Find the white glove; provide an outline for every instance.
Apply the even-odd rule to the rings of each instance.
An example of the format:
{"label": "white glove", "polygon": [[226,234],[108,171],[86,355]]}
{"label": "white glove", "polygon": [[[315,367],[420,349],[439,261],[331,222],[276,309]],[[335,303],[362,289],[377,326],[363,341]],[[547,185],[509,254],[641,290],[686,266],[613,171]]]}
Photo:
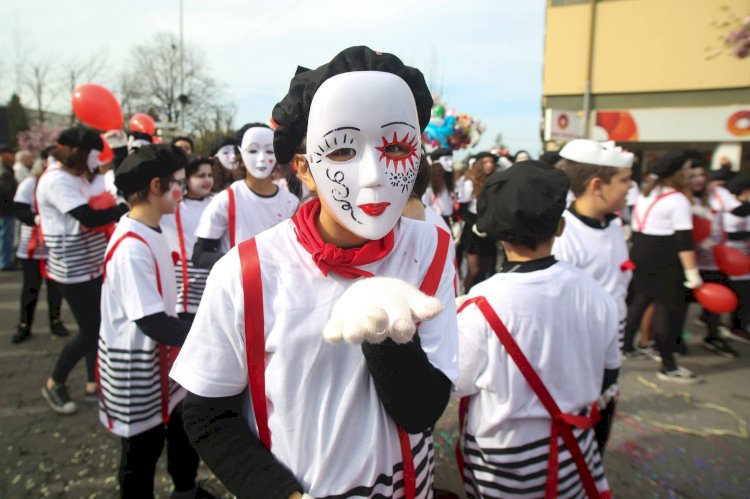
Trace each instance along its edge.
{"label": "white glove", "polygon": [[40,220],[40,215],[36,214],[34,217],[34,225],[39,226],[40,224],[41,218]]}
{"label": "white glove", "polygon": [[700,205],[692,205],[691,210],[692,214],[704,218],[711,219],[713,215],[710,209]]}
{"label": "white glove", "polygon": [[325,340],[330,343],[336,343],[343,340],[355,345],[363,342],[378,343],[390,338],[397,343],[406,343],[411,340],[416,330],[415,322],[429,319],[437,315],[444,307],[438,298],[428,296],[412,285],[399,279],[380,277],[373,277],[359,280],[348,288],[333,306],[331,315],[323,330]]}
{"label": "white glove", "polygon": [[455,298],[455,303],[457,311],[469,298],[468,295],[460,295]]}
{"label": "white glove", "polygon": [[702,249],[706,251],[708,251],[718,244],[718,243],[714,241],[709,237],[702,241],[702,242],[698,243],[698,246]]}
{"label": "white glove", "polygon": [[104,138],[111,149],[114,149],[127,146],[127,136],[123,130],[110,130],[104,134]]}
{"label": "white glove", "polygon": [[698,269],[695,268],[691,269],[684,269],[684,275],[686,280],[683,284],[686,288],[691,289],[697,289],[703,285],[703,281],[701,277]]}
{"label": "white glove", "polygon": [[315,499],[315,498],[307,493],[305,493],[302,495],[302,499]]}

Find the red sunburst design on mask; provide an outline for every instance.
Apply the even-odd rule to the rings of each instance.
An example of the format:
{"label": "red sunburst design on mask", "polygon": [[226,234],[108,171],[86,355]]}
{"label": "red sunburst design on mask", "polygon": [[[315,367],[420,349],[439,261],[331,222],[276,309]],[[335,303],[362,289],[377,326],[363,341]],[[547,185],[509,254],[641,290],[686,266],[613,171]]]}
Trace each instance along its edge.
{"label": "red sunburst design on mask", "polygon": [[[415,169],[415,161],[418,161],[418,135],[414,134],[413,138],[408,131],[402,139],[398,139],[396,132],[394,132],[393,137],[390,141],[382,136],[383,145],[375,148],[381,153],[379,161],[386,160],[386,168],[390,166],[392,161],[396,173],[400,162],[406,172],[408,160],[411,170]],[[399,145],[402,149],[397,158],[390,153],[385,150],[392,145]]]}

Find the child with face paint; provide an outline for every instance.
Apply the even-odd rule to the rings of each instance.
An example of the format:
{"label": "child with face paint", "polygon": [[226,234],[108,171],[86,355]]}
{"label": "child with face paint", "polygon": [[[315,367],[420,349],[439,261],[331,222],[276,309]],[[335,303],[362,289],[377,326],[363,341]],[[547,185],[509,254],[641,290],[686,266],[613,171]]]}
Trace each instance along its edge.
{"label": "child with face paint", "polygon": [[[240,497],[300,497],[303,492],[315,497],[338,496],[431,497],[434,463],[430,430],[445,407],[456,372],[455,306],[453,288],[454,267],[447,255],[451,236],[431,225],[400,217],[414,183],[421,154],[421,132],[429,122],[432,98],[421,73],[389,54],[374,52],[365,47],[351,47],[318,69],[297,73],[286,96],[274,109],[275,130],[274,147],[279,162],[294,159],[301,180],[319,196],[302,205],[294,217],[233,248],[212,270],[195,322],[170,375],[190,392],[185,401],[184,424],[203,459],[231,492]],[[295,154],[306,138],[306,154]],[[414,320],[422,320],[416,335]]]}
{"label": "child with face paint", "polygon": [[48,258],[43,267],[43,275],[60,284],[62,294],[69,305],[78,325],[79,334],[67,344],[61,353],[51,376],[41,392],[52,409],[61,414],[70,414],[76,411],[76,405],[69,396],[65,383],[69,373],[81,358],[86,357],[87,381],[85,396],[86,400],[96,400],[95,365],[97,341],[100,323],[100,311],[98,305],[100,300],[102,267],[107,240],[105,233],[88,230],[117,221],[129,208],[123,204],[104,210],[94,210],[87,203],[92,194],[88,174],[98,166],[98,157],[104,146],[100,136],[86,127],[74,127],[63,131],[58,138],[59,147],[55,153],[59,163],[48,168],[39,179],[36,195],[39,209],[41,238],[48,251]]}
{"label": "child with face paint", "polygon": [[192,321],[198,308],[208,275],[208,270],[195,267],[192,262],[192,256],[195,243],[195,230],[202,215],[213,197],[212,190],[214,183],[211,159],[200,156],[191,156],[188,161],[185,171],[187,180],[185,193],[174,214],[168,214],[161,218],[161,226],[169,242],[175,262],[175,272],[177,287],[177,314],[181,319]]}
{"label": "child with face paint", "polygon": [[234,181],[239,180],[242,176],[242,171],[237,160],[237,142],[234,137],[225,136],[221,136],[216,138],[212,144],[210,155],[213,160],[213,165],[212,169],[213,173],[214,183],[212,190],[215,193],[220,192],[229,187]]}
{"label": "child with face paint", "polygon": [[170,246],[160,226],[161,216],[174,213],[180,203],[185,182],[186,155],[176,146],[148,145],[140,148],[124,160],[117,172],[115,182],[132,207],[129,215],[121,218],[107,248],[101,305],[102,317],[98,350],[98,374],[101,385],[99,411],[100,421],[109,431],[120,437],[122,450],[118,476],[121,496],[125,498],[153,497],[155,468],[166,439],[167,445],[167,467],[176,488],[171,497],[197,498],[211,497],[196,487],[195,480],[199,460],[182,427],[180,403],[186,392],[166,376],[175,353],[170,347],[182,346],[190,324],[177,318],[176,290]]}
{"label": "child with face paint", "polygon": [[294,195],[274,184],[271,175],[276,165],[276,159],[273,148],[273,131],[266,125],[259,123],[251,123],[244,126],[237,132],[237,138],[240,144],[240,163],[246,171],[244,179],[235,181],[232,185],[215,196],[203,213],[195,233],[197,239],[193,252],[193,264],[198,268],[210,269],[218,259],[234,246],[287,219],[293,215],[300,201]]}
{"label": "child with face paint", "polygon": [[454,190],[452,150],[445,148],[441,148],[434,151],[429,155],[431,162],[431,178],[430,183],[422,198],[422,202],[445,220],[446,224],[450,225],[453,212],[453,208],[454,200],[453,196]]}

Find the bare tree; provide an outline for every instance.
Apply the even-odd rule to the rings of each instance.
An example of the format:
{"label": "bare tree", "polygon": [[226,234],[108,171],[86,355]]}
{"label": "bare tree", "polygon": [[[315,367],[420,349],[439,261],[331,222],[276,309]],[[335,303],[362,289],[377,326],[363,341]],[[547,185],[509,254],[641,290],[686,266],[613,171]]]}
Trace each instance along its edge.
{"label": "bare tree", "polygon": [[[73,91],[81,84],[86,83],[93,82],[104,74],[107,68],[106,54],[103,52],[98,52],[85,59],[81,59],[75,58],[64,61],[60,64],[60,77],[62,85],[69,91],[67,95],[72,95]],[[70,123],[73,124],[75,117],[71,110],[70,117]]]}
{"label": "bare tree", "polygon": [[38,124],[43,124],[45,121],[45,112],[56,95],[58,88],[55,81],[54,66],[50,60],[42,59],[35,61],[26,61],[22,75],[22,83],[25,88],[30,91],[36,107]]}
{"label": "bare tree", "polygon": [[178,38],[174,34],[162,33],[156,35],[147,43],[134,47],[131,52],[131,62],[127,71],[120,77],[120,88],[121,102],[124,111],[147,112],[160,120],[184,126],[185,131],[201,133],[211,130],[219,123],[226,122],[229,115],[229,122],[234,109],[222,101],[222,85],[210,76],[203,55],[193,46],[185,44],[181,70],[181,56]]}

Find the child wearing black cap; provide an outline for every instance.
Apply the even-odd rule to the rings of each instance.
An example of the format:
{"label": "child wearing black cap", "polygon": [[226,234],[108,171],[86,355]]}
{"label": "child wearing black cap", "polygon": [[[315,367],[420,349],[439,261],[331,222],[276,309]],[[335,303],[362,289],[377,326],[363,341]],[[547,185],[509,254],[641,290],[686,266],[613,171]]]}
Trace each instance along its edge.
{"label": "child wearing black cap", "polygon": [[446,224],[450,225],[453,213],[454,195],[453,165],[452,150],[447,148],[439,148],[429,154],[430,174],[430,183],[422,197],[422,202],[427,208],[431,209],[445,220]]}
{"label": "child wearing black cap", "polygon": [[[621,359],[617,339],[617,308],[612,298],[588,274],[550,255],[554,239],[564,228],[563,214],[569,183],[565,173],[541,162],[525,161],[489,177],[479,198],[477,228],[502,244],[508,259],[499,273],[474,287],[459,311],[459,379],[455,389],[462,398],[461,451],[465,489],[470,497],[577,497],[585,493],[590,497],[606,497],[609,493],[592,427],[598,416],[597,400],[602,390],[616,381]],[[558,436],[562,437],[565,446],[558,449]]]}
{"label": "child wearing black cap", "polygon": [[[319,196],[302,205],[292,218],[234,247],[213,267],[193,326],[170,375],[188,390],[184,413],[185,427],[204,460],[231,492],[240,497],[301,497],[303,491],[314,497],[431,497],[434,468],[431,428],[445,408],[456,372],[455,305],[453,291],[454,266],[448,257],[451,235],[428,224],[400,217],[416,178],[421,155],[421,134],[428,123],[433,100],[421,73],[390,54],[352,46],[318,69],[299,72],[292,80],[287,96],[274,108],[273,119],[279,124],[272,143],[279,162],[294,161],[302,181]],[[415,320],[422,320],[415,335]]]}
{"label": "child wearing black cap", "polygon": [[168,452],[167,467],[176,487],[172,498],[208,497],[196,488],[195,480],[199,459],[184,433],[179,405],[185,394],[184,390],[168,378],[167,372],[176,353],[171,347],[182,346],[190,325],[176,317],[176,290],[170,246],[160,227],[161,216],[174,212],[181,199],[185,178],[186,158],[181,149],[165,145],[145,145],[127,157],[117,170],[115,183],[131,205],[130,215],[121,218],[109,242],[104,263],[105,272],[101,301],[102,317],[98,353],[98,375],[100,383],[100,420],[107,429],[121,438],[122,452],[118,476],[121,497],[130,498],[153,497],[155,467],[166,438]]}
{"label": "child wearing black cap", "polygon": [[273,132],[268,126],[261,123],[250,123],[242,127],[237,133],[240,154],[238,160],[245,170],[245,179],[235,181],[226,189],[215,196],[203,213],[195,233],[197,239],[193,253],[193,262],[196,267],[210,269],[216,261],[232,247],[289,218],[293,215],[299,203],[298,198],[286,190],[280,188],[273,182],[272,173],[276,165],[276,159],[273,149]]}
{"label": "child wearing black cap", "polygon": [[691,384],[700,381],[693,372],[677,364],[674,356],[684,320],[686,304],[684,288],[695,289],[704,284],[698,269],[692,234],[693,225],[691,203],[683,192],[686,186],[690,163],[682,152],[675,151],[665,154],[652,167],[643,191],[636,202],[632,217],[633,239],[631,258],[635,266],[633,277],[633,298],[629,306],[624,338],[623,353],[634,352],[634,338],[642,317],[648,306],[653,303],[652,333],[655,339],[662,366],[656,377],[664,381],[686,384]]}
{"label": "child wearing black cap", "polygon": [[213,164],[212,169],[214,181],[212,192],[216,193],[224,190],[229,187],[232,183],[242,177],[242,170],[239,166],[237,158],[237,142],[234,137],[226,136],[218,136],[212,143],[210,152],[210,156],[213,160]]}
{"label": "child wearing black cap", "polygon": [[76,404],[70,398],[65,383],[70,372],[79,360],[85,356],[87,372],[85,400],[96,401],[95,365],[97,340],[99,332],[102,265],[107,242],[105,233],[89,230],[118,220],[128,209],[125,204],[102,210],[96,210],[87,205],[91,195],[91,186],[87,176],[99,166],[99,155],[103,148],[101,137],[91,129],[80,126],[63,130],[58,139],[59,148],[53,153],[60,163],[49,167],[39,179],[36,193],[39,213],[41,238],[48,251],[48,258],[43,264],[43,275],[59,283],[62,294],[69,305],[78,325],[79,334],[64,347],[51,376],[42,390],[42,394],[52,409],[61,414],[70,414],[76,411]]}

